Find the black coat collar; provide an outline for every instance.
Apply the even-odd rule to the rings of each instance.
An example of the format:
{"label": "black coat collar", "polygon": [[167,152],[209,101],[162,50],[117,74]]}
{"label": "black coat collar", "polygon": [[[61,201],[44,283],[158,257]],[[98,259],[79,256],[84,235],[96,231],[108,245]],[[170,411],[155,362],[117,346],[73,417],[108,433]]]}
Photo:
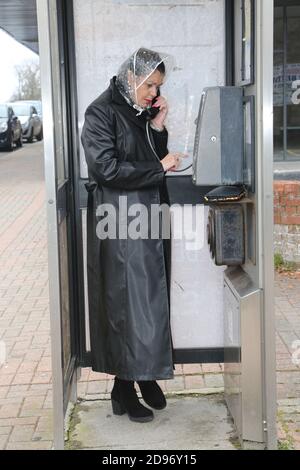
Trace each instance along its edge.
{"label": "black coat collar", "polygon": [[149,118],[146,111],[145,111],[138,115],[138,111],[128,104],[124,97],[120,93],[115,83],[116,77],[114,76],[110,82],[110,87],[112,98],[113,103],[118,104],[118,110],[129,119],[137,125],[143,128],[145,128],[146,123]]}

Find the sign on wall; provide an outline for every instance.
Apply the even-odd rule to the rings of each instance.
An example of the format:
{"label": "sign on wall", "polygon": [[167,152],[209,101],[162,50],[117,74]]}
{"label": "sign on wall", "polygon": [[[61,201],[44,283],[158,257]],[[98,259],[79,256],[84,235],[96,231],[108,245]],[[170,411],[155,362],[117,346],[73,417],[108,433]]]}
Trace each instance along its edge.
{"label": "sign on wall", "polygon": [[[284,79],[283,66],[274,66],[273,84],[274,86],[274,106],[283,106],[283,98],[284,82],[285,80],[285,85],[286,101],[288,105],[293,104],[300,104],[296,101],[299,99],[299,91],[296,90],[300,85],[300,62],[295,64],[287,64],[285,70],[285,77]],[[299,82],[298,86],[297,84],[298,80]]]}

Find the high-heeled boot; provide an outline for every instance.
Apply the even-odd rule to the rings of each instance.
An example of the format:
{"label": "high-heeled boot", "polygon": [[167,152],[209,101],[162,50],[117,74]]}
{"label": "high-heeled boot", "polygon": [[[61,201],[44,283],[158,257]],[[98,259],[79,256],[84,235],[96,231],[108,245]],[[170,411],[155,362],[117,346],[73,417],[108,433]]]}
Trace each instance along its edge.
{"label": "high-heeled boot", "polygon": [[167,405],[165,396],[156,381],[137,381],[143,398],[146,403],[153,408],[159,410],[164,409]]}
{"label": "high-heeled boot", "polygon": [[142,405],[139,400],[135,389],[133,381],[128,381],[120,379],[117,377],[115,377],[114,386],[112,390],[111,395],[112,409],[114,414],[118,415],[122,415],[127,412],[129,419],[136,422],[145,422],[152,421],[154,417],[152,410],[150,410]]}

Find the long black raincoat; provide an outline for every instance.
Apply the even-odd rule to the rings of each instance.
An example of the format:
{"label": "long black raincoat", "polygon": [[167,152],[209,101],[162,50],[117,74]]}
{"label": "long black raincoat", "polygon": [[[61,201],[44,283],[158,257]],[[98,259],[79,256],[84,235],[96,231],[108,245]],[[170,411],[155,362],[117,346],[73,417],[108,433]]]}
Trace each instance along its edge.
{"label": "long black raincoat", "polygon": [[[101,239],[95,234],[100,218],[96,213],[99,204],[112,204],[116,210],[116,221],[119,229],[119,196],[127,196],[128,209],[132,204],[144,204],[150,210],[151,204],[169,203],[164,170],[147,141],[145,112],[138,116],[137,111],[128,104],[115,85],[115,77],[111,80],[109,88],[86,109],[82,138],[89,173],[88,196],[87,237],[89,312],[92,364],[92,370],[112,374],[126,380],[156,380],[173,378],[174,365],[170,321],[170,267],[171,259],[170,240],[156,239],[119,239]],[[166,130],[161,133],[151,130],[151,139],[157,154],[161,160],[168,153],[167,146],[168,135]],[[131,219],[122,217],[120,224],[128,223]]]}

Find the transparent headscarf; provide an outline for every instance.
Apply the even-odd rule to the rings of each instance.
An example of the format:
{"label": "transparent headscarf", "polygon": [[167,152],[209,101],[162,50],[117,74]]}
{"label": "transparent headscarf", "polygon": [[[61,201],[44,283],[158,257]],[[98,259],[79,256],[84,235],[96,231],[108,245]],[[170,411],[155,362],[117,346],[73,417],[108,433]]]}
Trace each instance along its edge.
{"label": "transparent headscarf", "polygon": [[139,48],[121,65],[116,78],[116,85],[119,91],[129,104],[141,113],[143,112],[145,108],[140,107],[137,102],[137,92],[139,88],[149,77],[155,70],[159,70],[164,76],[164,84],[175,64],[174,57],[171,55],[166,53],[158,52],[144,48]]}

